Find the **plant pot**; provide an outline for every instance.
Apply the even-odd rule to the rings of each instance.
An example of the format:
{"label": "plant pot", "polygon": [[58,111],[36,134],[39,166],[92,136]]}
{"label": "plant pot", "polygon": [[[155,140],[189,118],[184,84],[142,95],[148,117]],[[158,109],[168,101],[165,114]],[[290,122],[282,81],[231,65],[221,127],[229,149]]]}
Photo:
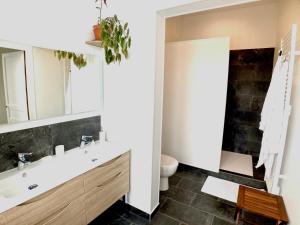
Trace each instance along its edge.
{"label": "plant pot", "polygon": [[101,28],[99,24],[93,26],[93,30],[95,38],[95,40],[102,40],[102,33]]}

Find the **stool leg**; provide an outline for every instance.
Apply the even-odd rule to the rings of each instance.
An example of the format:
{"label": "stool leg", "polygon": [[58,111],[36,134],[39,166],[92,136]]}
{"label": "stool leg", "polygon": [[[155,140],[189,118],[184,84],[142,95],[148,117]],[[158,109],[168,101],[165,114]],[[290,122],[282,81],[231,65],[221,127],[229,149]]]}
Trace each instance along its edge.
{"label": "stool leg", "polygon": [[234,220],[238,219],[237,218],[237,216],[239,209],[240,208],[236,207],[234,215]]}
{"label": "stool leg", "polygon": [[236,225],[238,225],[240,221],[240,218],[241,210],[242,209],[238,208],[236,210]]}

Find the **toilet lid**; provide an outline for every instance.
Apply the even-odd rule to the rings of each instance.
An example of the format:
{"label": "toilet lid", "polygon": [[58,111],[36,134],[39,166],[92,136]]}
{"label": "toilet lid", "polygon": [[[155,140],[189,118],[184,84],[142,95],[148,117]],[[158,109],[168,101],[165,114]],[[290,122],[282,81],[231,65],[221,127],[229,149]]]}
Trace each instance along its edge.
{"label": "toilet lid", "polygon": [[167,155],[163,155],[162,153],[161,158],[161,165],[167,166],[176,165],[178,164],[178,161],[174,158]]}

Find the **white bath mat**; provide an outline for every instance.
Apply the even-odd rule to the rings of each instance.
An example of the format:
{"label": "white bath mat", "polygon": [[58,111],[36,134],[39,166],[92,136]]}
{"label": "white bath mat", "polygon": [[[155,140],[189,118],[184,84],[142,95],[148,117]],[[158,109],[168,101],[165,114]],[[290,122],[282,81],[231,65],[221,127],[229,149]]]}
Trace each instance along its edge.
{"label": "white bath mat", "polygon": [[237,201],[239,186],[239,184],[237,183],[209,176],[208,176],[201,190],[203,192],[229,201],[232,202],[236,203]]}
{"label": "white bath mat", "polygon": [[242,154],[233,152],[225,151],[223,149],[222,153],[220,167],[221,170],[223,170],[235,173],[242,174],[253,177],[253,167],[252,156],[250,155]]}

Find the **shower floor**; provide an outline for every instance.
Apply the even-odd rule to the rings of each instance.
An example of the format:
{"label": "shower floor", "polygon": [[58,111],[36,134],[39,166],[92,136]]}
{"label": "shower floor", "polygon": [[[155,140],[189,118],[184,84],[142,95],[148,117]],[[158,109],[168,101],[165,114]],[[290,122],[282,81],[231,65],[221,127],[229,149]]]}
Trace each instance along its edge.
{"label": "shower floor", "polygon": [[242,154],[233,152],[225,151],[223,149],[222,153],[220,167],[221,170],[228,171],[234,173],[245,175],[251,177],[253,177],[253,165],[252,156],[250,155]]}

